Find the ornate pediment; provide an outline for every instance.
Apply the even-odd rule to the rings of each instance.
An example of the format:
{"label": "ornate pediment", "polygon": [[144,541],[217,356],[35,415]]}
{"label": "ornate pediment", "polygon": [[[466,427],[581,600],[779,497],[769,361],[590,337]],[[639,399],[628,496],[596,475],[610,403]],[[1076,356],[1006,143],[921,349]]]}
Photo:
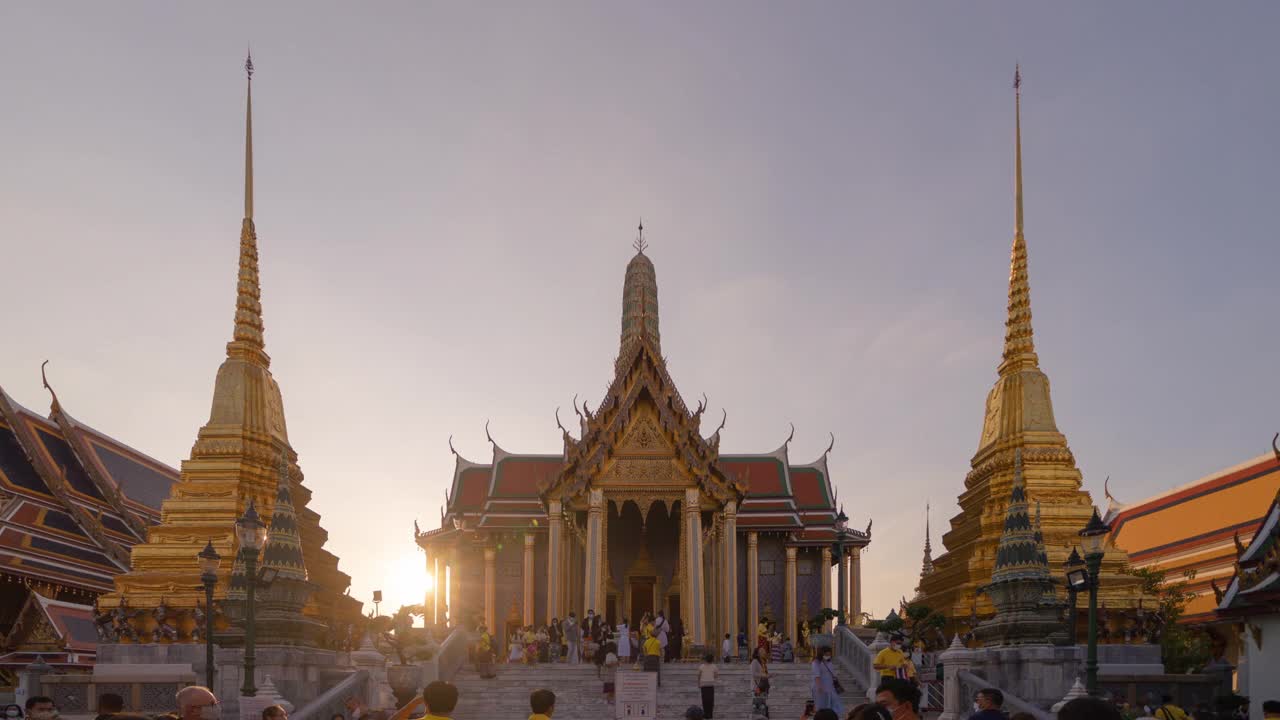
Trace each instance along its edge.
{"label": "ornate pediment", "polygon": [[656,413],[647,413],[634,420],[618,447],[619,455],[658,456],[671,457],[674,453],[674,446],[657,422]]}

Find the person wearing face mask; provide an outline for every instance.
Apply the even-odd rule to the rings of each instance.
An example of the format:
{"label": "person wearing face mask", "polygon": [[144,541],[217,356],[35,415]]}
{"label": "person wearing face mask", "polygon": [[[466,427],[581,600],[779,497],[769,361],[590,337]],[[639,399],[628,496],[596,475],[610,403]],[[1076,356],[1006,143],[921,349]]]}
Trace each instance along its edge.
{"label": "person wearing face mask", "polygon": [[1005,720],[1006,716],[1001,708],[1003,704],[1003,693],[997,688],[986,688],[979,691],[975,697],[974,707],[975,713],[970,716],[970,720]]}
{"label": "person wearing face mask", "polygon": [[176,698],[180,720],[220,720],[221,711],[218,699],[208,688],[201,686],[188,686],[178,691]]}
{"label": "person wearing face mask", "polygon": [[24,716],[20,705],[14,704],[11,704],[4,706],[2,715],[8,720],[19,720]]}
{"label": "person wearing face mask", "polygon": [[840,686],[831,663],[832,651],[830,646],[819,646],[812,664],[813,694],[815,706],[818,710],[829,709],[839,715],[843,715],[843,705],[839,696]]}
{"label": "person wearing face mask", "polygon": [[873,668],[878,671],[882,678],[894,678],[899,676],[899,671],[905,666],[907,657],[902,649],[903,643],[903,635],[896,634],[891,637],[890,646],[881,650],[875,657],[873,661]]}
{"label": "person wearing face mask", "polygon": [[27,717],[32,720],[52,720],[58,717],[58,711],[52,699],[45,696],[35,696],[28,699],[25,705]]}
{"label": "person wearing face mask", "polygon": [[918,704],[921,692],[905,680],[894,678],[885,678],[877,688],[875,696],[876,702],[889,711],[893,720],[921,720],[918,711]]}

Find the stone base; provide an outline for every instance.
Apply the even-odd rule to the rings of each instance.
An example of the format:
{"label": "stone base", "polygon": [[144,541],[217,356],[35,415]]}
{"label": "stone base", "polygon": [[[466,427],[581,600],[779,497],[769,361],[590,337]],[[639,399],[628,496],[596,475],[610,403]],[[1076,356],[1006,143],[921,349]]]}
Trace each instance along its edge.
{"label": "stone base", "polygon": [[[1098,650],[1099,676],[1111,675],[1160,675],[1164,673],[1160,646],[1153,644],[1099,644]],[[1085,647],[1080,645],[1082,652],[1086,652]]]}
{"label": "stone base", "polygon": [[1022,645],[1020,646],[982,648],[972,651],[970,671],[988,681],[990,685],[1038,707],[1047,708],[1062,699],[1084,668],[1085,651],[1082,647],[1043,645]]}

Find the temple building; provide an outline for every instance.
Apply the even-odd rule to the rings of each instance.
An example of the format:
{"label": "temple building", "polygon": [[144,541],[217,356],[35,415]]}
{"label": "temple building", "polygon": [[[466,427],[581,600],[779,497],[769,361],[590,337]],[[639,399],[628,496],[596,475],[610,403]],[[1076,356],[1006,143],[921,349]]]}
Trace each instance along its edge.
{"label": "temple building", "polygon": [[[1093,512],[1090,495],[1082,489],[1082,477],[1068,444],[1055,422],[1048,378],[1040,367],[1033,336],[1027,245],[1024,235],[1019,77],[1015,83],[1015,226],[1011,254],[1005,339],[995,385],[987,396],[979,443],[958,501],[961,511],[950,520],[950,529],[942,537],[945,553],[934,559],[920,579],[918,601],[942,613],[950,619],[949,631],[955,631],[966,621],[970,630],[994,613],[990,597],[978,590],[991,583],[1015,475],[1015,458],[1020,451],[1025,501],[1040,507],[1044,548],[1050,568],[1060,569]],[[1122,573],[1129,560],[1123,551],[1110,545],[1103,560],[1100,602],[1113,609],[1135,608],[1141,597],[1140,580]]]}
{"label": "temple building", "polygon": [[1212,621],[1218,601],[1213,587],[1224,588],[1233,576],[1239,549],[1251,541],[1265,520],[1269,502],[1280,490],[1280,453],[1269,452],[1263,455],[1137,502],[1121,505],[1108,495],[1110,503],[1107,519],[1111,527],[1111,542],[1129,553],[1133,566],[1139,568],[1157,568],[1166,572],[1166,582],[1189,582],[1188,591],[1194,593],[1180,622],[1198,624]]}
{"label": "temple building", "polygon": [[93,606],[98,596],[112,589],[114,578],[128,570],[130,548],[144,540],[148,529],[159,521],[161,503],[178,477],[178,471],[75,419],[61,404],[46,379],[53,403],[48,418],[21,406],[0,387],[0,650],[0,676],[29,664],[37,653],[54,667],[67,669],[91,666],[97,646]]}
{"label": "temple building", "polygon": [[791,435],[773,452],[751,455],[720,453],[724,418],[709,436],[701,432],[706,399],[691,409],[677,390],[661,351],[656,274],[646,250],[642,226],[624,280],[620,346],[607,394],[595,409],[573,402],[578,425],[576,437],[558,421],[564,449],[557,454],[515,454],[503,448],[489,435],[493,453],[487,462],[473,462],[456,453],[455,470],[438,529],[415,533],[437,588],[426,596],[428,622],[469,626],[482,621],[505,637],[511,628],[595,610],[613,624],[624,619],[635,627],[643,613],[661,611],[684,631],[683,651],[719,645],[719,639],[743,631],[754,647],[758,619],[766,616],[793,640],[802,637],[801,625],[826,608],[837,608],[832,567],[844,561],[850,616],[860,616],[860,551],[870,543],[870,522],[864,532],[844,530],[844,558],[836,556],[837,528],[843,527],[827,462],[831,447],[813,462],[793,464],[788,451]]}
{"label": "temple building", "polygon": [[[240,235],[237,292],[232,339],[216,376],[209,420],[199,431],[188,459],[182,463],[180,477],[161,506],[160,523],[149,528],[145,541],[132,546],[128,572],[115,578],[114,591],[99,598],[99,607],[123,618],[112,627],[118,642],[134,642],[154,638],[164,642],[198,641],[199,627],[188,617],[204,604],[197,555],[209,540],[224,559],[219,570],[214,599],[228,601],[237,548],[233,524],[252,501],[262,518],[285,517],[292,526],[287,537],[277,535],[280,543],[274,574],[286,570],[305,579],[305,615],[335,633],[359,616],[361,603],[345,594],[351,579],[338,569],[338,559],[323,547],[327,538],[318,514],[307,506],[312,492],[304,485],[297,455],[289,441],[280,387],[269,369],[260,296],[257,238],[254,217],[251,89],[253,65],[249,61],[246,112],[244,211]],[[294,542],[294,534],[301,549],[301,567],[287,550]],[[276,513],[278,498],[288,498],[292,504],[283,515]],[[261,559],[266,566],[273,562],[270,543]],[[283,590],[278,591],[296,599],[297,592]]]}

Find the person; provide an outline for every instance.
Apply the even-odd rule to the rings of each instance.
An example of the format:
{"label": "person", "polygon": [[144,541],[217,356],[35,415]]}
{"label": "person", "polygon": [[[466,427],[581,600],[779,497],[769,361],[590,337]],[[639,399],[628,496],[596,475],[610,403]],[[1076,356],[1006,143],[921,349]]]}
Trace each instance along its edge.
{"label": "person", "polygon": [[581,630],[575,612],[570,612],[568,617],[563,624],[563,628],[565,636],[565,641],[568,647],[567,658],[567,662],[571,664],[579,664],[581,655]]}
{"label": "person", "polygon": [[287,711],[280,705],[276,704],[265,707],[262,711],[262,720],[288,720]]}
{"label": "person", "polygon": [[698,667],[698,683],[700,691],[703,715],[707,720],[713,719],[714,705],[715,685],[718,673],[718,669],[714,661],[714,654],[707,652],[703,658],[704,662]]}
{"label": "person", "polygon": [[757,627],[757,648],[763,648],[767,653],[770,652],[769,641],[769,628],[767,618],[761,617]]}
{"label": "person", "polygon": [[784,662],[790,663],[795,661],[794,646],[788,637],[783,637],[781,647],[781,661]]}
{"label": "person", "polygon": [[1018,712],[1010,716],[1009,720],[1035,720],[1035,716],[1030,713],[1026,712]]}
{"label": "person", "polygon": [[895,633],[891,638],[889,647],[883,649],[878,652],[873,661],[873,668],[879,672],[882,678],[893,678],[898,677],[898,671],[905,665],[906,655],[902,650],[903,636]]}
{"label": "person", "polygon": [[113,715],[124,712],[124,700],[121,695],[114,693],[102,693],[98,699],[98,714],[95,720],[104,720]]}
{"label": "person", "polygon": [[661,686],[661,674],[660,670],[662,649],[660,642],[654,634],[648,633],[643,644],[644,662],[644,670],[647,672],[653,672],[658,673],[658,685]]}
{"label": "person", "polygon": [[696,706],[691,706],[686,709],[684,716],[684,720],[702,720],[706,717],[702,709]]}
{"label": "person", "polygon": [[1119,710],[1111,703],[1100,698],[1088,697],[1080,697],[1067,702],[1058,712],[1058,720],[1122,720]]}
{"label": "person", "polygon": [[386,720],[387,716],[384,711],[371,711],[362,699],[353,695],[347,698],[344,703],[351,720]]}
{"label": "person", "polygon": [[52,720],[58,716],[58,711],[52,698],[45,696],[33,696],[26,701],[25,706],[26,716],[31,720]]}
{"label": "person", "polygon": [[770,688],[768,665],[769,654],[767,649],[763,646],[758,646],[756,652],[756,657],[753,659],[750,667],[752,676],[754,693],[761,696],[767,696]]}
{"label": "person", "polygon": [[1263,702],[1262,708],[1265,720],[1280,720],[1280,700],[1269,700]]}
{"label": "person", "polygon": [[894,720],[919,720],[918,705],[920,698],[920,691],[905,680],[897,678],[882,678],[881,684],[876,688],[875,695],[876,702],[887,709]]}
{"label": "person", "polygon": [[475,658],[477,673],[481,678],[492,678],[496,676],[493,670],[494,650],[491,636],[485,624],[480,624],[477,629],[478,637]]}
{"label": "person", "polygon": [[563,641],[563,632],[559,618],[552,618],[548,631],[549,647],[549,660],[554,663],[559,661],[562,653],[561,648]]}
{"label": "person", "polygon": [[624,619],[617,627],[616,641],[618,650],[617,652],[619,663],[629,663],[631,655],[631,645],[630,630]]}
{"label": "person", "polygon": [[346,720],[345,714],[340,712],[336,712],[331,716],[331,720]]}
{"label": "person", "polygon": [[838,693],[835,673],[831,663],[832,651],[830,646],[824,645],[818,647],[811,665],[813,684],[813,697],[817,709],[830,708],[837,716],[843,713],[843,705]]}
{"label": "person", "polygon": [[1161,705],[1151,714],[1158,720],[1190,720],[1184,710],[1174,703],[1172,695],[1164,693],[1161,697]]}
{"label": "person", "polygon": [[599,618],[595,614],[593,609],[588,609],[583,625],[584,635],[584,640],[589,639],[598,642],[599,626]]}
{"label": "person", "polygon": [[722,642],[721,651],[722,661],[727,664],[731,662],[734,649],[732,639],[730,634],[726,633]]}
{"label": "person", "polygon": [[605,656],[603,662],[604,672],[603,693],[608,704],[613,704],[615,698],[616,676],[619,665],[619,659],[616,653],[616,645],[612,641],[604,645]]}
{"label": "person", "polygon": [[985,688],[976,692],[974,704],[975,713],[970,716],[970,720],[1005,720],[1005,715],[1002,710],[1003,700],[1003,694],[998,688]]}
{"label": "person", "polygon": [[455,708],[457,703],[459,694],[457,688],[452,683],[437,680],[429,683],[423,691],[423,698],[426,709],[426,715],[420,720],[447,720]]}
{"label": "person", "polygon": [[655,619],[654,625],[664,659],[670,659],[667,655],[669,626],[664,615],[664,611],[659,610]]}
{"label": "person", "polygon": [[20,720],[23,716],[22,707],[17,704],[9,704],[3,707],[3,716],[8,720]]}
{"label": "person", "polygon": [[202,686],[188,686],[178,691],[175,697],[178,708],[178,714],[181,720],[219,720],[221,713],[218,700],[211,690]]}
{"label": "person", "polygon": [[817,710],[813,716],[813,720],[840,720],[839,715],[836,711],[827,708]]}
{"label": "person", "polygon": [[527,720],[549,720],[554,713],[556,697],[553,691],[546,689],[539,689],[533,691],[530,696],[530,706],[532,713]]}

